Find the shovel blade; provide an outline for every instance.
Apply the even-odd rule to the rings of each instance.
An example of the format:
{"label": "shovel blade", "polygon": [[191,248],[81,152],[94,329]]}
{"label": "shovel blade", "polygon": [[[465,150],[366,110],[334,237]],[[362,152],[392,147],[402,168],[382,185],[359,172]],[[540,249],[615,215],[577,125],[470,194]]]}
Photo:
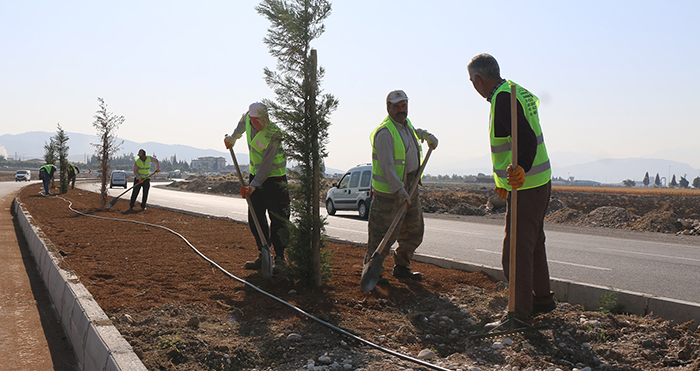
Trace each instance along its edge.
{"label": "shovel blade", "polygon": [[271,255],[269,246],[265,245],[261,251],[261,268],[262,274],[264,279],[271,279],[273,274],[273,260]]}
{"label": "shovel blade", "polygon": [[114,206],[118,200],[118,198],[115,198],[111,201],[110,201],[107,207],[107,209],[108,209]]}
{"label": "shovel blade", "polygon": [[364,264],[360,283],[361,287],[361,291],[364,293],[372,290],[376,285],[379,279],[382,272],[384,257],[379,254],[376,251],[368,262]]}

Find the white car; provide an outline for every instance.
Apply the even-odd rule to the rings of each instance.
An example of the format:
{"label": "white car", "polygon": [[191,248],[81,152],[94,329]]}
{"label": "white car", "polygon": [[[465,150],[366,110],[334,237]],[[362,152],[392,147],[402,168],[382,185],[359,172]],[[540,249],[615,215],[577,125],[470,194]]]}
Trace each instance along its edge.
{"label": "white car", "polygon": [[122,170],[115,170],[111,173],[110,182],[110,188],[113,188],[115,186],[122,186],[127,189],[127,179],[126,172]]}
{"label": "white car", "polygon": [[337,210],[357,210],[360,218],[364,219],[368,218],[371,201],[371,190],[372,168],[370,163],[365,165],[359,165],[347,171],[338,183],[334,183],[332,188],[328,190],[326,197],[326,210],[329,215],[335,215]]}
{"label": "white car", "polygon": [[29,170],[17,170],[15,176],[15,180],[18,181],[30,181],[31,179],[31,171]]}

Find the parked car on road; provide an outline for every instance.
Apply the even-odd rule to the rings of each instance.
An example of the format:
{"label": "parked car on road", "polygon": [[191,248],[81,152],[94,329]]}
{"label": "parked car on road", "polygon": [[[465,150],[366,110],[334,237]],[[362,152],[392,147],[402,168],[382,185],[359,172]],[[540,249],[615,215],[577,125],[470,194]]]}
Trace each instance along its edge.
{"label": "parked car on road", "polygon": [[365,165],[359,165],[350,169],[343,176],[338,183],[334,183],[332,188],[328,190],[326,197],[326,210],[329,215],[335,215],[337,210],[357,210],[360,218],[367,220],[371,203],[371,189],[372,167],[370,163]]}
{"label": "parked car on road", "polygon": [[17,170],[15,176],[15,180],[18,181],[30,181],[31,179],[31,171],[29,170]]}
{"label": "parked car on road", "polygon": [[110,183],[110,188],[113,188],[115,186],[122,186],[127,189],[127,179],[126,172],[122,170],[115,170],[111,172]]}

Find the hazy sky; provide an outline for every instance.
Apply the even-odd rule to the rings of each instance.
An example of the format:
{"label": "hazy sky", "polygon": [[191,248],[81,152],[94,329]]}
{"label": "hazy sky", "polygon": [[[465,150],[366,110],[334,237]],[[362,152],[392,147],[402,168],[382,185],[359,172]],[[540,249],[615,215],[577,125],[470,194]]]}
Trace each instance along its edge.
{"label": "hazy sky", "polygon": [[[556,171],[556,153],[586,153],[602,158],[652,157],[656,154],[700,168],[698,153],[700,130],[697,108],[700,102],[700,2],[694,1],[441,1],[342,0],[333,2],[333,12],[325,22],[326,33],[312,43],[326,72],[322,87],[341,101],[331,120],[328,167],[343,169],[371,160],[369,134],[386,117],[385,98],[389,90],[404,89],[410,98],[409,115],[415,126],[434,132],[440,141],[427,172],[446,173],[488,153],[488,103],[472,88],[465,66],[473,55],[488,51],[500,62],[502,76],[517,82],[541,98],[540,113],[545,140]],[[221,141],[253,101],[276,97],[262,79],[263,67],[277,67],[263,42],[269,23],[253,9],[258,1],[0,1],[0,134],[16,134],[31,131],[55,131],[57,122],[67,131],[94,134],[93,117],[98,107],[97,96],[105,99],[111,111],[126,118],[117,136],[139,142],[151,141],[225,150]],[[236,152],[245,152],[244,143],[237,143]]]}

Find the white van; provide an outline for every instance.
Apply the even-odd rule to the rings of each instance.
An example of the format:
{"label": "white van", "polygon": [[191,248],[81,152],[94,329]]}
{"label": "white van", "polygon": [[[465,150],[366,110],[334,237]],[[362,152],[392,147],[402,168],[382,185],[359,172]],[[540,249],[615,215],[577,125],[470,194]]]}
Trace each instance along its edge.
{"label": "white van", "polygon": [[29,170],[17,170],[15,176],[15,180],[18,181],[30,181],[31,179],[31,171]]}
{"label": "white van", "polygon": [[122,186],[127,189],[127,179],[126,172],[122,170],[115,170],[111,173],[110,182],[110,188],[113,188],[115,186]]}
{"label": "white van", "polygon": [[367,164],[354,167],[347,171],[338,183],[334,183],[332,188],[328,190],[326,197],[326,210],[329,215],[335,215],[337,210],[357,210],[360,218],[367,220],[371,203],[371,190],[372,168],[371,164]]}

